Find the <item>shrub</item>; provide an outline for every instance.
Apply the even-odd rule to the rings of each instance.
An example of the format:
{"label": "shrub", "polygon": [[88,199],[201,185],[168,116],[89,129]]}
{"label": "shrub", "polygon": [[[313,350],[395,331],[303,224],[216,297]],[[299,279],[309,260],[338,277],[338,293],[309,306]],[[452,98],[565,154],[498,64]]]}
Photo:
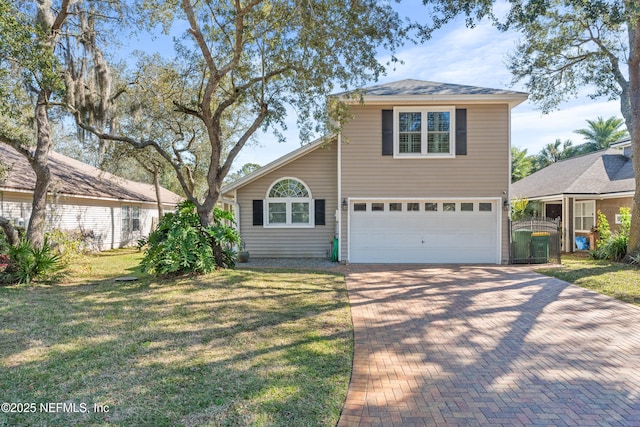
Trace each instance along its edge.
{"label": "shrub", "polygon": [[140,241],[139,245],[146,245],[145,253],[141,265],[144,271],[153,275],[165,275],[189,273],[208,273],[216,267],[216,262],[214,249],[218,250],[221,256],[219,267],[231,267],[235,265],[235,254],[233,247],[240,241],[239,234],[231,225],[235,224],[232,214],[216,208],[214,214],[214,224],[206,228],[201,226],[194,204],[189,201],[184,201],[178,205],[175,212],[165,214],[159,222],[157,227],[146,240]]}
{"label": "shrub", "polygon": [[60,273],[63,267],[59,255],[53,252],[46,237],[42,248],[34,248],[28,240],[21,238],[17,245],[8,247],[8,263],[5,268],[3,276],[3,282],[8,283],[29,284],[34,280],[49,282],[57,281],[61,276]]}
{"label": "shrub", "polygon": [[599,210],[597,212],[597,229],[599,234],[599,238],[597,244],[599,246],[603,245],[610,239],[612,234],[611,232],[609,223],[605,215]]}
{"label": "shrub", "polygon": [[605,216],[598,210],[598,227],[600,234],[600,238],[598,241],[598,248],[590,252],[591,257],[597,259],[605,259],[615,261],[620,261],[624,259],[627,252],[630,228],[630,220],[631,218],[630,209],[622,207],[618,210],[621,217],[621,225],[615,233],[611,232]]}
{"label": "shrub", "polygon": [[90,241],[92,238],[93,232],[85,232],[81,230],[68,230],[54,229],[46,234],[50,243],[51,248],[60,256],[63,263],[68,264],[85,254],[92,251]]}
{"label": "shrub", "polygon": [[525,198],[519,198],[511,200],[511,219],[515,221],[526,217],[531,215],[529,207],[529,200]]}

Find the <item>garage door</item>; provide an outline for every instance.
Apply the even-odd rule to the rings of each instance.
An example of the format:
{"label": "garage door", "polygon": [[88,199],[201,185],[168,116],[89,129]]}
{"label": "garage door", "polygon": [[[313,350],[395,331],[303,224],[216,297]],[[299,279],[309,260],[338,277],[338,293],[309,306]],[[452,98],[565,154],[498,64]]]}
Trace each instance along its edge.
{"label": "garage door", "polygon": [[353,263],[500,263],[498,223],[499,209],[497,200],[458,200],[380,201],[352,201],[350,205],[349,232],[349,261]]}

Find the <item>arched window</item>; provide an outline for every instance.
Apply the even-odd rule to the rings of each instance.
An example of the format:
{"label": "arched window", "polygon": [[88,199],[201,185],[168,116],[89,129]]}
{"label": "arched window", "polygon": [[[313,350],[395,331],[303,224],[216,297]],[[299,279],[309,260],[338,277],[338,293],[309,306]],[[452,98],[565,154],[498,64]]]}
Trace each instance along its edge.
{"label": "arched window", "polygon": [[293,178],[283,178],[273,183],[267,193],[266,203],[267,207],[266,218],[266,225],[275,226],[313,226],[312,219],[312,199],[311,194],[307,186],[300,180]]}

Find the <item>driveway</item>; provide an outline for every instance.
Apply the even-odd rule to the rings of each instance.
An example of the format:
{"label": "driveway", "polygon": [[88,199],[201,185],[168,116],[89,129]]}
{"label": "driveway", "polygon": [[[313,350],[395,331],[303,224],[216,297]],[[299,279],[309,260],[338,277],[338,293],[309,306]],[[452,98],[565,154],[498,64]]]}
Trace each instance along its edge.
{"label": "driveway", "polygon": [[347,267],[347,282],[355,332],[354,368],[347,398],[338,426],[410,426],[471,425],[640,426],[640,310],[636,307],[555,279],[539,275],[524,267],[478,266],[352,266]]}

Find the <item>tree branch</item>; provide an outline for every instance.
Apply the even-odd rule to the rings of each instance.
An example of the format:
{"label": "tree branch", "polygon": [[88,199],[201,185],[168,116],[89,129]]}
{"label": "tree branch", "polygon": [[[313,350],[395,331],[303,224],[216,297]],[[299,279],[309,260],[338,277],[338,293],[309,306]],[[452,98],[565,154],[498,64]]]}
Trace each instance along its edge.
{"label": "tree branch", "polygon": [[175,171],[179,182],[188,199],[192,201],[198,207],[200,204],[185,180],[179,164],[176,164],[173,160],[170,153],[165,150],[154,140],[139,141],[129,137],[117,135],[113,135],[102,132],[93,127],[82,122],[78,111],[74,111],[74,115],[78,126],[83,129],[94,134],[97,138],[112,141],[127,143],[138,149],[141,149],[150,146],[154,148],[172,167]]}
{"label": "tree branch", "polygon": [[229,152],[224,164],[218,172],[218,176],[224,177],[229,171],[233,162],[248,140],[260,126],[262,124],[268,113],[267,105],[263,103],[261,106],[260,114],[256,118],[252,124]]}
{"label": "tree branch", "polygon": [[174,100],[173,105],[177,108],[173,111],[179,112],[196,117],[204,121],[203,114],[198,111],[187,107]]}
{"label": "tree branch", "polygon": [[217,75],[218,71],[214,61],[213,56],[204,38],[196,17],[190,0],[183,0],[182,2],[184,11],[185,11],[190,27],[189,31],[195,39],[202,53],[208,67],[213,73]]}

